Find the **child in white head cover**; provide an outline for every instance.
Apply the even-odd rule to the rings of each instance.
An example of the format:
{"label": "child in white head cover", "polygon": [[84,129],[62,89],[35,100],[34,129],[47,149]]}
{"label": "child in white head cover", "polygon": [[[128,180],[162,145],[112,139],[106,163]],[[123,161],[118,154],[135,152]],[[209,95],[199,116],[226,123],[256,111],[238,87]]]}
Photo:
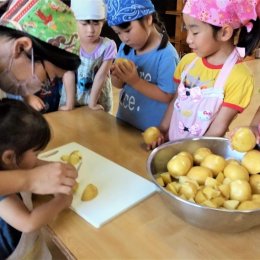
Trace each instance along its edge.
{"label": "child in white head cover", "polygon": [[106,37],[100,36],[106,17],[106,9],[103,0],[71,0],[71,8],[73,11],[77,21],[78,31],[80,42],[80,52],[81,64],[76,72],[69,71],[63,76],[63,85],[60,103],[60,110],[70,110],[77,106],[87,105],[94,110],[104,110],[108,112],[112,109],[113,98],[112,93],[112,86],[110,76],[110,68],[117,52],[116,45],[114,41]]}

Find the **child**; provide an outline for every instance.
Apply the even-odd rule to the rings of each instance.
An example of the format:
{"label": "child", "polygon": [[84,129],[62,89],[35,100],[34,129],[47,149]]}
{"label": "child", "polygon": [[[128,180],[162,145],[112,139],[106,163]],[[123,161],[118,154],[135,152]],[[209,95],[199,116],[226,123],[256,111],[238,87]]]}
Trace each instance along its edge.
{"label": "child", "polygon": [[[42,239],[40,232],[40,228],[47,224],[57,216],[60,211],[70,206],[72,199],[72,195],[56,195],[49,201],[32,209],[31,193],[26,192],[22,192],[17,194],[11,194],[4,196],[0,196],[0,259],[51,259],[51,255]],[[38,153],[45,148],[50,139],[50,129],[47,122],[41,114],[22,101],[3,99],[0,103],[0,170],[7,170],[22,169],[27,170],[45,163],[37,158]],[[10,174],[2,172],[1,174]]]}
{"label": "child", "polygon": [[[16,0],[11,7],[7,8],[9,0],[6,4],[0,6],[0,39],[0,89],[7,93],[23,96],[33,94],[40,90],[42,86],[46,81],[48,74],[50,79],[57,77],[62,77],[65,71],[72,70],[76,70],[80,63],[80,59],[78,55],[79,45],[77,33],[76,21],[72,12],[65,4],[58,0]],[[50,194],[57,192],[69,194],[74,184],[77,173],[73,166],[59,162],[54,162],[34,168],[30,170],[24,170],[20,169],[9,171],[1,171],[0,178],[0,195],[20,192],[21,191],[29,191],[40,194]]]}
{"label": "child", "polygon": [[105,37],[100,36],[102,28],[105,22],[105,6],[102,0],[71,0],[71,7],[74,12],[77,22],[81,48],[80,51],[81,64],[76,73],[71,71],[66,73],[63,78],[64,88],[63,87],[60,103],[60,110],[71,110],[76,106],[87,105],[94,110],[104,110],[108,112],[111,110],[113,98],[112,93],[112,87],[110,75],[110,68],[117,52],[115,42]]}
{"label": "child", "polygon": [[[153,148],[168,139],[173,140],[190,137],[207,136],[223,136],[228,128],[229,124],[237,114],[245,109],[250,101],[253,89],[253,78],[246,66],[241,62],[244,55],[239,53],[244,51],[246,55],[250,54],[259,42],[259,20],[256,13],[256,1],[245,1],[241,0],[227,1],[220,2],[215,0],[207,1],[202,1],[188,0],[185,5],[183,11],[183,17],[187,32],[187,42],[194,53],[188,54],[182,58],[176,70],[174,77],[175,81],[179,83],[178,94],[171,103],[159,128],[163,134],[157,141],[147,148]],[[238,41],[237,46],[246,48],[236,48],[234,42],[238,35]]]}
{"label": "child", "polygon": [[143,130],[152,125],[159,125],[169,103],[172,99],[177,86],[172,80],[176,65],[179,59],[176,50],[169,41],[164,25],[159,21],[157,13],[155,11],[154,6],[150,0],[126,0],[122,1],[116,0],[107,0],[108,18],[108,23],[119,37],[122,41],[118,53],[117,58],[126,58],[129,62],[115,63],[112,69],[112,80],[113,86],[122,89],[120,93],[120,99],[117,117],[137,128]]}

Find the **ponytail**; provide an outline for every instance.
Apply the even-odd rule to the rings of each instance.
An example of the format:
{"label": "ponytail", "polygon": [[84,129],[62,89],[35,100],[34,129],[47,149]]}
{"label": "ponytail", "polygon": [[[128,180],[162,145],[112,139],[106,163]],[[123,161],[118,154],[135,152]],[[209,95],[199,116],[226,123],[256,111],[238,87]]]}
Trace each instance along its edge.
{"label": "ponytail", "polygon": [[239,34],[237,46],[240,47],[244,47],[245,49],[246,56],[251,55],[255,49],[259,47],[260,39],[260,35],[259,31],[260,27],[260,21],[258,17],[256,21],[252,20],[251,21],[253,25],[252,31],[248,32],[245,26],[242,27]]}

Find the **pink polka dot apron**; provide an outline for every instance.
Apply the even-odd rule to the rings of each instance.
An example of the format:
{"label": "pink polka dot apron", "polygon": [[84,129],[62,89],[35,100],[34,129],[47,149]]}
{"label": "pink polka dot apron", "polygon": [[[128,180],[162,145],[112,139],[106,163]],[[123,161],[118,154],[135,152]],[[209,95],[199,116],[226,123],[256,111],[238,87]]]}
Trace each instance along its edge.
{"label": "pink polka dot apron", "polygon": [[170,141],[185,138],[203,136],[218,112],[223,102],[224,96],[224,89],[225,83],[233,67],[236,63],[240,56],[236,48],[235,48],[225,62],[212,88],[202,88],[198,86],[193,87],[185,86],[184,82],[189,70],[194,66],[199,57],[195,58],[186,68],[181,75],[181,81],[178,87],[178,96],[174,104],[174,109],[171,120],[169,132],[169,137]]}

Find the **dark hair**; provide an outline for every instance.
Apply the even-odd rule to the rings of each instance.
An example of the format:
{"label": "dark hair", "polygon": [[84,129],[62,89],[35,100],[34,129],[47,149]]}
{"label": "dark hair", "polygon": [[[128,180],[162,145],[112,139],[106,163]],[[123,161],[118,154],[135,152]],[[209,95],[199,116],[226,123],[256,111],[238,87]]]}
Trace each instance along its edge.
{"label": "dark hair", "polygon": [[[162,34],[162,39],[160,44],[157,50],[163,49],[167,46],[169,39],[164,23],[161,21],[157,12],[153,12],[155,13],[152,13],[153,23],[155,26],[158,32]],[[130,26],[131,22],[127,22],[117,25],[118,27],[122,29],[126,29]],[[129,53],[130,49],[130,47],[126,45],[125,46],[123,50],[126,55]],[[137,20],[140,21],[141,25],[143,25],[143,19],[146,17],[144,16]]]}
{"label": "dark hair", "polygon": [[[47,145],[50,140],[51,136],[50,129],[48,123],[41,113],[35,110],[31,107],[23,102],[18,100],[6,99],[7,98],[0,100],[0,155],[1,157],[5,150],[9,149],[14,150],[16,157],[18,163],[22,155],[27,151],[31,149],[38,151],[43,150]],[[3,162],[0,157],[0,169],[4,168]]]}
{"label": "dark hair", "polygon": [[[79,56],[76,55],[68,52],[41,40],[24,32],[9,28],[4,26],[0,26],[0,35],[12,39],[14,38],[17,39],[21,37],[26,37],[31,38],[34,51],[34,55],[35,61],[46,60],[50,62],[60,68],[66,70],[76,70],[80,64],[80,60]],[[28,57],[31,58],[30,54]]]}
{"label": "dark hair", "polygon": [[[35,61],[46,60],[50,62],[60,68],[66,70],[76,70],[80,64],[80,58],[75,54],[70,53],[57,47],[43,41],[25,32],[9,28],[4,26],[0,26],[0,35],[5,36],[11,39],[17,39],[21,37],[26,37],[31,38],[34,51]],[[7,9],[11,2],[12,1],[8,0],[1,4],[0,5],[0,17]],[[31,54],[27,56],[31,59]]]}
{"label": "dark hair", "polygon": [[[237,44],[237,47],[244,47],[246,56],[251,55],[255,49],[259,46],[260,40],[260,35],[259,31],[260,25],[260,21],[258,17],[256,21],[252,20],[251,21],[252,25],[253,23],[253,27],[251,31],[247,33],[247,29],[244,25],[241,29],[235,29],[232,37],[233,39],[233,41],[237,35],[238,37]],[[217,26],[211,25],[211,26],[213,29],[213,36],[216,37],[217,33],[217,32],[222,28]]]}

